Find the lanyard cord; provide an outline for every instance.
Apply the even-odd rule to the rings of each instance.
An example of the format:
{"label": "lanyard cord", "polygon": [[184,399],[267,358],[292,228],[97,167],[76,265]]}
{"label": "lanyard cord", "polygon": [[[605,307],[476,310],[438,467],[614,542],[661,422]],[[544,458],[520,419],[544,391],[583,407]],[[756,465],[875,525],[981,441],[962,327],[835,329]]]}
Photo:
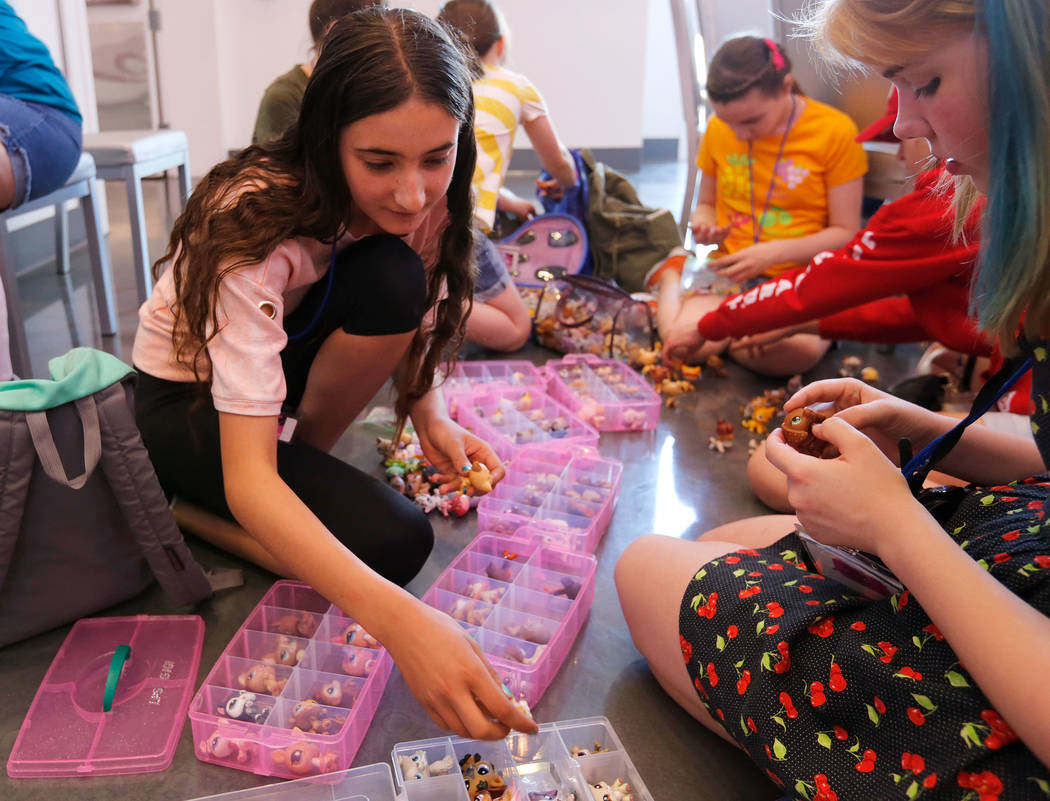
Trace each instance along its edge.
{"label": "lanyard cord", "polygon": [[910,443],[905,446],[906,440],[901,441],[903,467],[902,471],[914,494],[918,492],[931,469],[958,443],[966,427],[975,421],[991,408],[998,399],[1032,367],[1031,359],[1016,357],[1006,361],[1000,370],[988,380],[975,399],[968,415],[948,432],[934,440],[908,460],[903,458],[910,450]]}
{"label": "lanyard cord", "polygon": [[781,140],[774,165],[761,216],[756,218],[755,209],[754,174],[752,151],[753,147],[752,141],[748,140],[748,164],[751,208],[751,214],[754,242],[757,245],[761,237],[761,231],[760,224],[768,212],[776,177],[777,169],[781,161],[788,136],[794,121],[797,103],[796,95],[792,94],[792,105],[786,128]]}
{"label": "lanyard cord", "polygon": [[288,335],[288,341],[297,341],[307,336],[317,324],[328,301],[334,281],[334,277],[336,257],[336,244],[338,240],[338,234],[333,241],[332,246],[330,264],[327,279],[327,283],[324,295],[310,322],[301,330],[297,333]]}

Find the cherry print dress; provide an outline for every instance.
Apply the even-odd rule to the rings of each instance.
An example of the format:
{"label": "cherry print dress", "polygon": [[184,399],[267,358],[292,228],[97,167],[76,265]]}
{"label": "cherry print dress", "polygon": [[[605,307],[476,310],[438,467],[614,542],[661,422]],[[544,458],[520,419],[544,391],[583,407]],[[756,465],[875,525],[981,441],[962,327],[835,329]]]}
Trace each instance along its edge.
{"label": "cherry print dress", "polygon": [[[795,533],[762,550],[744,549],[703,565],[686,590],[680,612],[680,645],[696,691],[709,711],[788,795],[809,801],[862,800],[993,801],[1050,799],[1050,774],[1001,718],[918,603],[907,591],[874,602],[852,594],[839,584],[809,572],[799,564],[800,543]],[[967,553],[999,581],[1045,615],[1050,614],[1050,477],[1041,476],[990,488],[973,487],[944,527]],[[1031,426],[1045,464],[1050,464],[1050,365],[1046,344],[1024,348],[1033,361]],[[1050,671],[1050,666],[1017,665],[1017,669]]]}

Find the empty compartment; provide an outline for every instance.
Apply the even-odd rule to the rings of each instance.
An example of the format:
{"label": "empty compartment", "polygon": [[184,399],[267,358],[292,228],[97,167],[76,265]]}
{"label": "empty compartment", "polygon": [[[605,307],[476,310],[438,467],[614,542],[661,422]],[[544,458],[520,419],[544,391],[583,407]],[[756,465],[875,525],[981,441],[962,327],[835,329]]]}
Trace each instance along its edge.
{"label": "empty compartment", "polygon": [[243,628],[305,639],[313,638],[322,619],[321,613],[291,608],[266,605],[260,605],[251,613]]}
{"label": "empty compartment", "polygon": [[[466,788],[457,768],[453,774],[420,781],[411,781],[405,783],[403,792],[403,801],[474,801],[467,797]],[[355,797],[352,801],[359,801]],[[402,797],[398,796],[399,801],[401,801]]]}
{"label": "empty compartment", "polygon": [[[579,578],[585,578],[593,572],[596,566],[596,558],[589,554],[579,553],[547,547],[538,549],[530,558],[527,564],[530,577],[540,576],[546,573],[570,575]],[[554,576],[559,580],[561,576]]]}
{"label": "empty compartment", "polygon": [[310,643],[308,639],[269,632],[245,629],[237,634],[226,649],[226,655],[236,656],[268,663],[294,667],[302,660]]}
{"label": "empty compartment", "polygon": [[451,775],[459,779],[459,770],[450,739],[445,737],[397,745],[391,754],[398,785]]}
{"label": "empty compartment", "polygon": [[198,694],[190,711],[196,713],[215,716],[244,723],[261,725],[266,723],[275,701],[272,696],[213,685],[205,685]]}
{"label": "empty compartment", "polygon": [[261,603],[267,605],[320,613],[328,612],[331,603],[315,590],[298,582],[278,581],[273,585]]}
{"label": "empty compartment", "polygon": [[445,613],[454,619],[475,626],[482,626],[494,607],[491,604],[476,600],[441,589],[437,589],[427,593],[427,603]]}
{"label": "empty compartment", "polygon": [[574,603],[569,599],[544,592],[539,592],[514,584],[504,599],[500,609],[514,610],[530,617],[539,617],[558,623],[566,617]]}
{"label": "empty compartment", "polygon": [[325,642],[313,642],[299,665],[303,668],[330,673],[339,673],[362,678],[367,677],[375,667],[380,651]]}
{"label": "empty compartment", "polygon": [[500,557],[514,561],[524,563],[535,551],[537,546],[533,543],[520,539],[489,534],[482,534],[471,544],[468,552]]}
{"label": "empty compartment", "polygon": [[260,695],[279,696],[293,672],[292,668],[239,657],[224,656],[219,659],[208,678],[208,684],[228,687],[232,689],[242,689]]}
{"label": "empty compartment", "polygon": [[299,669],[295,672],[287,684],[281,698],[294,702],[308,700],[321,705],[351,709],[364,686],[365,679],[341,674]]}
{"label": "empty compartment", "polygon": [[[455,569],[449,569],[441,576],[437,584],[438,588],[447,590],[477,600],[497,605],[509,588],[507,581],[502,581],[491,578],[486,574],[478,574]],[[495,560],[487,558],[490,564],[486,565],[489,571],[506,578],[511,570],[501,563],[511,564],[510,560]],[[492,561],[499,564],[492,565]]]}
{"label": "empty compartment", "polygon": [[331,736],[338,735],[346,724],[350,713],[347,708],[320,704],[313,699],[295,700],[288,698],[281,698],[277,702],[270,716],[268,723],[271,727],[278,727],[300,732],[304,735],[312,735]]}
{"label": "empty compartment", "polygon": [[561,738],[553,727],[545,726],[536,734],[528,734],[512,731],[505,739],[511,757],[519,766],[531,763],[542,762],[564,761],[569,758],[569,753]]}
{"label": "empty compartment", "polygon": [[370,649],[376,649],[380,647],[379,643],[358,623],[352,619],[341,615],[326,615],[322,621],[315,638],[319,641]]}

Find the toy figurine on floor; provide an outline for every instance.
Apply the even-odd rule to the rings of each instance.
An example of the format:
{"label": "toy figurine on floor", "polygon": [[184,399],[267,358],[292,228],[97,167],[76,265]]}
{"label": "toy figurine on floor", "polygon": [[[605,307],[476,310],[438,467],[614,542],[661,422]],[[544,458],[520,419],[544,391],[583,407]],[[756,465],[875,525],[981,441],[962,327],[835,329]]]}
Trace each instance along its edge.
{"label": "toy figurine on floor", "polygon": [[459,764],[465,783],[469,799],[475,799],[480,792],[487,792],[492,799],[499,799],[507,789],[507,785],[497,772],[491,763],[482,759],[479,753],[465,755],[460,759]]}
{"label": "toy figurine on floor", "polygon": [[334,753],[327,753],[322,756],[319,747],[313,744],[304,742],[298,742],[281,749],[275,750],[272,754],[272,759],[275,766],[280,767],[286,767],[292,773],[299,776],[313,773],[327,773],[334,770],[338,759]]}
{"label": "toy figurine on floor", "polygon": [[266,716],[267,710],[258,705],[256,693],[241,691],[228,699],[224,706],[218,709],[218,714],[237,720],[256,723],[260,723]]}
{"label": "toy figurine on floor", "polygon": [[658,392],[666,397],[665,408],[677,408],[677,400],[679,396],[687,392],[691,392],[695,390],[694,386],[691,382],[684,380],[673,381],[668,379],[663,381],[658,388]]}
{"label": "toy figurine on floor", "polygon": [[428,762],[425,751],[419,750],[409,755],[400,755],[398,759],[405,780],[416,780],[430,777],[443,776],[448,774],[455,764],[452,756],[448,755],[441,759],[432,763]]}
{"label": "toy figurine on floor", "polygon": [[447,518],[451,515],[459,517],[465,516],[470,509],[470,497],[464,494],[453,494],[444,497],[439,501],[437,507],[443,516]]}
{"label": "toy figurine on floor", "polygon": [[251,755],[251,743],[245,740],[229,739],[216,730],[211,736],[199,743],[199,750],[201,754],[219,759],[233,759],[242,764],[247,762]]}
{"label": "toy figurine on floor", "polygon": [[365,648],[374,649],[379,647],[379,642],[366,631],[359,623],[353,622],[347,625],[339,636],[332,638],[332,642]]}
{"label": "toy figurine on floor", "polygon": [[259,663],[255,665],[247,671],[239,675],[237,681],[240,686],[255,693],[262,693],[270,695],[279,695],[288,679],[278,679],[273,666]]}
{"label": "toy figurine on floor", "polygon": [[747,417],[746,416],[741,425],[746,429],[757,435],[767,434],[768,426],[770,422],[776,414],[776,407],[771,405],[760,405],[755,406]]}
{"label": "toy figurine on floor", "polygon": [[726,450],[732,448],[734,435],[734,426],[723,418],[719,418],[716,424],[716,433],[709,438],[708,445],[709,449],[714,450],[723,455]]}

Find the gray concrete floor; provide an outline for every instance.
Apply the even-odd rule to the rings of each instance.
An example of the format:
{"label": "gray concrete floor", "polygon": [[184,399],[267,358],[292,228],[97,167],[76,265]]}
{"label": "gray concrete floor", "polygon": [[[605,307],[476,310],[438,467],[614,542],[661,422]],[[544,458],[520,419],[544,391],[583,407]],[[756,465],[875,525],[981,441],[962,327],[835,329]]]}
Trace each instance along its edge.
{"label": "gray concrete floor", "polygon": [[[612,576],[616,558],[633,538],[648,532],[691,538],[714,526],[765,511],[750,492],[744,473],[747,451],[743,441],[723,456],[708,450],[707,440],[719,416],[738,423],[740,408],[751,396],[779,383],[759,378],[730,363],[728,379],[703,378],[695,393],[684,396],[677,410],[663,410],[656,432],[602,435],[600,452],[624,461],[622,485],[612,524],[598,548],[597,587],[590,615],[567,661],[534,711],[538,720],[560,720],[596,715],[608,717],[656,800],[687,799],[735,801],[773,799],[780,794],[746,756],[697,724],[662,692],[631,642],[617,600]],[[66,281],[44,267],[20,279],[36,375],[45,375],[46,360],[76,344],[104,346],[128,362],[137,318],[127,219],[122,192],[109,191],[110,244],[118,296],[120,335],[107,343],[100,340],[84,252],[74,253],[72,275]],[[189,727],[185,725],[172,766],[163,772],[116,777],[54,780],[0,778],[0,797],[8,801],[89,801],[118,798],[176,801],[270,783],[271,779],[197,761]],[[68,631],[65,627],[0,650],[0,759],[6,760],[37,687]],[[273,581],[275,577],[192,539],[191,548],[205,567],[234,566],[244,569],[245,586],[221,593],[197,609],[207,625],[198,681],[204,677],[240,624]],[[388,761],[394,743],[441,734],[413,699],[395,669],[354,765]],[[474,514],[454,521],[432,516],[437,539],[436,550],[409,589],[420,596],[458,552],[477,534]],[[920,354],[917,346],[899,347],[891,355],[866,344],[842,343],[806,379],[834,376],[843,355],[855,354],[878,368],[887,383],[909,372]],[[645,202],[679,210],[685,166],[671,163],[650,165],[632,177]],[[337,445],[336,455],[379,475],[380,466],[371,435],[355,425]],[[160,255],[170,222],[165,215],[161,183],[147,185],[152,254]],[[137,598],[107,611],[105,615],[160,614],[173,612],[156,586]],[[529,344],[519,357],[542,363],[559,355]],[[520,193],[530,192],[531,178],[515,176],[510,183]],[[479,350],[469,350],[467,358],[498,358]]]}

